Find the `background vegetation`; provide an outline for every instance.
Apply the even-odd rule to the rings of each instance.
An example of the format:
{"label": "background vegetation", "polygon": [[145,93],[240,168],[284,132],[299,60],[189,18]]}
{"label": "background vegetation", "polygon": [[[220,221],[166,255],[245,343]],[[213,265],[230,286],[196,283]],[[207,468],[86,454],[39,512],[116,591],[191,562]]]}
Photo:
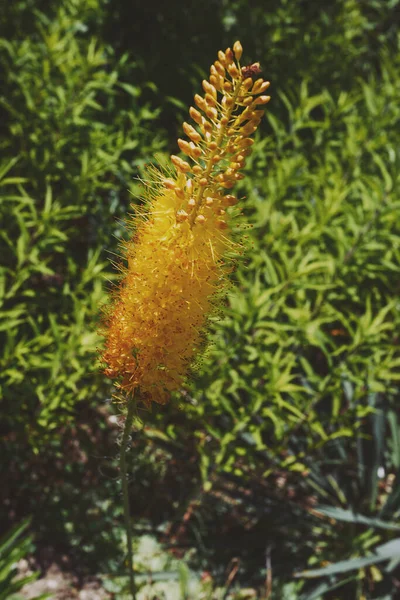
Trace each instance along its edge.
{"label": "background vegetation", "polygon": [[[116,463],[120,413],[110,402],[112,390],[96,363],[96,321],[116,273],[110,262],[126,232],[122,220],[132,203],[140,202],[138,178],[155,153],[175,152],[182,119],[218,49],[241,39],[248,62],[259,60],[271,85],[272,100],[240,189],[247,239],[245,257],[239,261],[221,313],[210,323],[210,345],[185,389],[167,407],[142,413],[143,427],[133,435],[130,471],[137,536],[152,534],[177,558],[185,557],[193,572],[205,572],[203,592],[181,592],[192,598],[229,582],[220,594],[264,598],[399,598],[400,560],[400,413],[399,409],[400,133],[400,1],[337,0],[327,3],[281,0],[182,2],[110,0],[18,0],[0,4],[0,328],[2,529],[15,543],[10,527],[29,515],[39,568],[55,560],[73,572],[102,574],[113,597],[123,598],[122,523]],[[169,562],[146,567],[168,580]],[[7,585],[12,585],[10,559],[0,558]],[[183,589],[189,573],[180,572]]]}

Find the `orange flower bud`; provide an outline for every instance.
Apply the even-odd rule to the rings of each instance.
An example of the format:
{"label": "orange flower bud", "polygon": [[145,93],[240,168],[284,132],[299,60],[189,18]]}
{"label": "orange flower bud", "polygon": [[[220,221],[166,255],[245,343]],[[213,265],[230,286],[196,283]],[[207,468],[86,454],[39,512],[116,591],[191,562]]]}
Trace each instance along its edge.
{"label": "orange flower bud", "polygon": [[271,98],[270,96],[260,96],[254,100],[253,103],[255,105],[261,105],[265,104],[269,102]]}
{"label": "orange flower bud", "polygon": [[188,172],[192,169],[188,163],[177,156],[173,155],[171,155],[171,160],[172,162],[179,171],[184,172]]}
{"label": "orange flower bud", "polygon": [[242,55],[243,49],[241,43],[238,41],[236,41],[233,46],[233,50],[235,55],[236,60],[239,61]]}
{"label": "orange flower bud", "polygon": [[189,113],[191,117],[196,123],[200,125],[202,121],[203,117],[202,116],[194,107],[190,107],[189,112]]}
{"label": "orange flower bud", "polygon": [[202,139],[201,135],[189,124],[185,122],[183,124],[183,129],[186,135],[194,142],[200,142]]}

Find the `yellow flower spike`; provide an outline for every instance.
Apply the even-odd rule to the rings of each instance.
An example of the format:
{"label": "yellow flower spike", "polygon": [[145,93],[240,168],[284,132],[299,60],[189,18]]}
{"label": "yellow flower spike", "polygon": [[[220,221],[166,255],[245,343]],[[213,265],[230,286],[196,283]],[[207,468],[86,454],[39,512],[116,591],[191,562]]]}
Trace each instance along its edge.
{"label": "yellow flower spike", "polygon": [[138,214],[135,219],[136,233],[126,246],[127,269],[105,318],[102,331],[105,338],[104,362],[106,375],[115,379],[120,389],[130,396],[140,389],[139,399],[146,404],[167,402],[172,392],[180,388],[186,372],[203,341],[205,326],[214,302],[215,294],[224,284],[224,255],[229,246],[229,223],[231,208],[239,202],[229,191],[244,175],[240,173],[254,141],[249,137],[256,129],[263,113],[260,109],[271,97],[262,95],[270,84],[261,78],[253,81],[260,72],[259,62],[243,68],[238,64],[243,52],[240,42],[235,42],[233,49],[218,52],[218,59],[210,68],[210,81],[203,81],[204,98],[197,93],[194,99],[197,108],[190,107],[189,112],[193,124],[183,123],[183,131],[189,140],[179,139],[177,143],[186,156],[186,161],[175,155],[171,156],[171,167],[165,174],[154,168],[150,170],[147,186],[148,205],[146,219]]}

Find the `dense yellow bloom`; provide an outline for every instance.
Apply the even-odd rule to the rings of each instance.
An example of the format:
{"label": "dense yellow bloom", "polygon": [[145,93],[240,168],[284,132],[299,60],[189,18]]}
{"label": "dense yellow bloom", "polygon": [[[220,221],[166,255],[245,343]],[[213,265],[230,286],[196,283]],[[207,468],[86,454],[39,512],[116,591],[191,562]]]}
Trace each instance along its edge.
{"label": "dense yellow bloom", "polygon": [[184,123],[183,128],[188,140],[179,139],[178,144],[187,159],[171,156],[173,174],[153,171],[150,187],[150,196],[146,218],[136,217],[136,234],[126,248],[128,266],[103,327],[106,343],[103,358],[107,366],[104,373],[116,379],[121,390],[131,394],[140,387],[140,399],[144,402],[166,403],[172,391],[179,388],[186,371],[201,343],[202,335],[215,293],[221,285],[225,253],[229,239],[229,208],[238,202],[229,191],[243,175],[239,173],[254,142],[248,137],[256,130],[263,113],[262,106],[270,100],[263,94],[270,85],[261,78],[254,80],[260,71],[258,63],[244,67],[240,67],[241,45],[237,41],[232,49],[218,52],[218,59],[211,67],[210,81],[203,81],[204,96],[196,95],[194,99],[197,107],[191,107],[189,112],[194,124]]}

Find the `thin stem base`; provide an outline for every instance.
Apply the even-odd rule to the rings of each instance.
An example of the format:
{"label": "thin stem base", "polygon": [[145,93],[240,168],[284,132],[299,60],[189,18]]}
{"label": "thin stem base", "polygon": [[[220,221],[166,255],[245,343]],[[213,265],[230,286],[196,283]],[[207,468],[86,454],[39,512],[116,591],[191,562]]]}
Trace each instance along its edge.
{"label": "thin stem base", "polygon": [[120,467],[122,487],[123,498],[124,516],[127,539],[128,566],[129,572],[129,584],[132,600],[136,600],[136,591],[133,566],[133,552],[131,519],[130,514],[129,496],[126,463],[126,454],[128,443],[130,433],[131,433],[136,403],[134,397],[130,397],[128,401],[128,409],[123,432],[120,451]]}

